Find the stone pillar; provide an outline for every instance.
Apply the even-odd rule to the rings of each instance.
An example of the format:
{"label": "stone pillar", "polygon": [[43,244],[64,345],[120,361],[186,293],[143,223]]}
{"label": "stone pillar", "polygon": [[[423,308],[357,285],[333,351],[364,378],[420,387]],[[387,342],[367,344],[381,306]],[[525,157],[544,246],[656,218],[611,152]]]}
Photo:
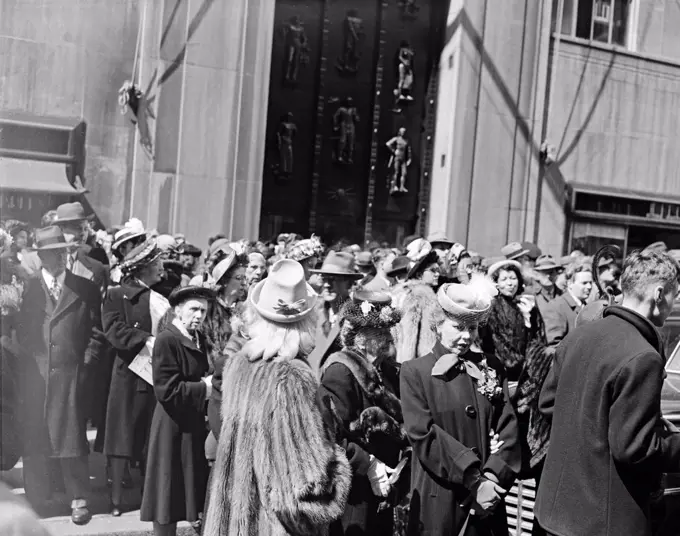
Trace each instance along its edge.
{"label": "stone pillar", "polygon": [[210,235],[221,231],[234,239],[243,238],[256,239],[258,231],[275,0],[190,0],[178,3],[174,0],[146,0],[146,8],[140,10],[144,28],[140,63],[141,85],[145,89],[151,84],[150,96],[155,98],[152,104],[157,119],[151,121],[155,157],[150,159],[139,143],[139,133],[135,144],[131,182],[130,215],[139,217],[151,228],[155,227],[161,232],[183,232],[189,241],[203,246]]}
{"label": "stone pillar", "polygon": [[510,241],[532,239],[538,168],[538,150],[541,138],[549,30],[549,2],[490,0],[450,0],[445,43],[440,63],[440,80],[428,228],[429,232],[444,231],[452,238],[485,255],[497,255],[504,244]]}

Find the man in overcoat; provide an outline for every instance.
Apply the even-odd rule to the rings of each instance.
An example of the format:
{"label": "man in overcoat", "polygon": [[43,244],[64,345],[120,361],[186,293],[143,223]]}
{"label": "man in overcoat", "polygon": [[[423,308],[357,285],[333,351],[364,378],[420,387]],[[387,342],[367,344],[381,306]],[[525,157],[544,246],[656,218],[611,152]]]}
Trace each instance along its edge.
{"label": "man in overcoat", "polygon": [[561,536],[597,535],[602,536],[652,536],[651,510],[654,499],[660,495],[662,472],[680,472],[680,434],[666,431],[660,408],[660,397],[665,374],[662,342],[658,331],[670,313],[678,293],[679,267],[667,253],[649,252],[634,252],[626,259],[621,280],[623,300],[621,305],[605,308],[603,318],[577,328],[558,346],[553,366],[546,379],[539,400],[539,410],[552,420],[551,436],[536,502],[535,513],[541,525],[550,534]]}
{"label": "man in overcoat", "polygon": [[66,491],[72,499],[72,521],[77,524],[86,524],[90,518],[87,502],[90,489],[88,463],[89,447],[86,432],[87,401],[85,396],[88,386],[88,378],[99,357],[103,341],[101,330],[101,297],[99,289],[91,282],[66,271],[66,253],[68,245],[60,228],[54,226],[36,230],[36,248],[41,259],[42,269],[27,285],[19,317],[17,333],[20,344],[27,354],[22,373],[23,393],[32,393],[22,409],[25,413],[24,471],[28,498],[48,500],[47,469],[47,458],[59,459]]}
{"label": "man in overcoat", "polygon": [[[508,534],[503,497],[512,484],[520,468],[520,450],[516,417],[508,398],[507,382],[502,375],[502,366],[492,364],[486,357],[470,348],[478,324],[486,318],[490,309],[492,292],[485,283],[471,284],[446,284],[438,291],[437,301],[442,310],[434,319],[438,340],[430,354],[402,363],[400,386],[405,428],[413,449],[410,516],[408,534],[422,536],[499,536]],[[499,441],[491,442],[497,433]]]}
{"label": "man in overcoat", "polygon": [[586,260],[577,260],[567,267],[565,274],[567,282],[567,291],[554,299],[541,309],[544,321],[547,341],[548,345],[557,345],[574,329],[577,315],[585,305],[593,287],[592,265]]}

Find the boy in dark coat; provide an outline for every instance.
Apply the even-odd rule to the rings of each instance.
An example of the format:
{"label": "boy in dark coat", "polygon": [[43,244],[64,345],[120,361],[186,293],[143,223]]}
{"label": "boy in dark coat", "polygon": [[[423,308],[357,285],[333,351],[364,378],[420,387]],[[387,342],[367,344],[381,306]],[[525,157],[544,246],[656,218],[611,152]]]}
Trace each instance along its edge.
{"label": "boy in dark coat", "polygon": [[678,472],[680,468],[680,435],[667,432],[660,410],[660,398],[664,375],[663,346],[657,328],[661,328],[671,311],[678,292],[678,266],[668,254],[653,252],[635,252],[626,260],[621,281],[623,296],[622,306],[606,307],[603,318],[576,329],[558,347],[553,365],[541,392],[539,408],[552,422],[551,436],[535,509],[540,524],[551,534],[562,536],[598,535],[603,536],[652,536],[651,510],[654,497],[659,495],[662,472]]}
{"label": "boy in dark coat", "polygon": [[[434,536],[499,536],[508,534],[503,497],[512,484],[520,468],[520,450],[516,417],[508,398],[507,381],[502,378],[502,367],[489,363],[484,355],[470,349],[473,335],[490,310],[492,290],[485,281],[466,285],[446,284],[438,291],[437,300],[442,310],[435,320],[438,341],[430,354],[402,364],[400,385],[405,428],[413,448],[412,479],[412,494],[408,534]],[[500,442],[492,441],[497,432]]]}

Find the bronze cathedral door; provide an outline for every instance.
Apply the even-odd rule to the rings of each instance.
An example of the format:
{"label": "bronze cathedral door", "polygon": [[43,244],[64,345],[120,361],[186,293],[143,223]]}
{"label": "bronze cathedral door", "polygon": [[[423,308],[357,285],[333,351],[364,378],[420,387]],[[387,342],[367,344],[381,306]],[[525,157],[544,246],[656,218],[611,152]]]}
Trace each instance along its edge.
{"label": "bronze cathedral door", "polygon": [[275,24],[269,94],[260,234],[261,238],[272,239],[280,232],[317,233],[328,245],[340,240],[362,244],[371,240],[397,242],[417,230],[426,206],[433,140],[436,87],[436,70],[446,17],[447,2],[436,0],[276,0]]}

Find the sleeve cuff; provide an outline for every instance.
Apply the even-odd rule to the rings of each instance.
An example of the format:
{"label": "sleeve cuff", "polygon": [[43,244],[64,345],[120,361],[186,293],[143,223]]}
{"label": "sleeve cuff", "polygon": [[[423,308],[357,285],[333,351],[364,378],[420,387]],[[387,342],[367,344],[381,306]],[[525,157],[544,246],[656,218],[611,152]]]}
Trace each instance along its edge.
{"label": "sleeve cuff", "polygon": [[346,451],[347,457],[354,474],[362,475],[366,475],[370,466],[370,455],[363,449],[354,443],[348,443]]}
{"label": "sleeve cuff", "polygon": [[487,461],[484,467],[484,471],[487,471],[493,474],[498,478],[500,486],[506,489],[509,489],[509,485],[514,481],[517,476],[502,459],[501,457],[496,454],[492,454]]}
{"label": "sleeve cuff", "polygon": [[462,484],[467,489],[471,491],[481,478],[480,461],[476,454],[471,450],[465,450],[458,456],[454,460],[455,465],[459,467],[463,474]]}

